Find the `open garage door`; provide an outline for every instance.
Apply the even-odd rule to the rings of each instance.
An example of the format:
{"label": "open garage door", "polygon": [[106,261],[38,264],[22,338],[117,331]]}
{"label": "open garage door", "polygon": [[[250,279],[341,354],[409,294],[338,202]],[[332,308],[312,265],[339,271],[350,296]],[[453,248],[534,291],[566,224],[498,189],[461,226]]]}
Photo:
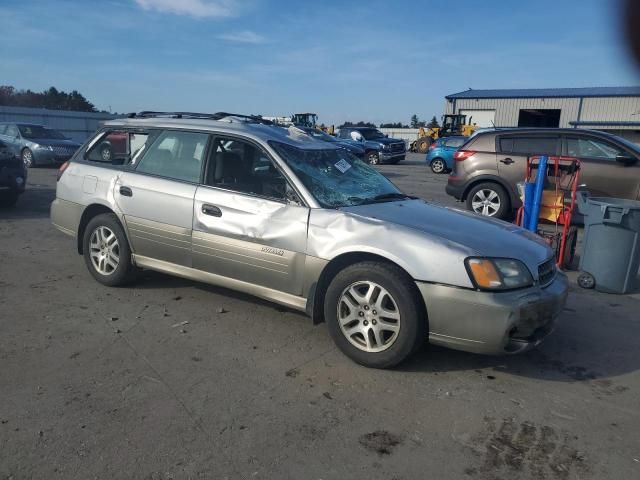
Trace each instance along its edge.
{"label": "open garage door", "polygon": [[485,128],[494,127],[495,115],[495,110],[467,110],[461,109],[459,113],[467,116],[466,121],[468,124],[471,120],[471,124],[475,124],[481,128]]}

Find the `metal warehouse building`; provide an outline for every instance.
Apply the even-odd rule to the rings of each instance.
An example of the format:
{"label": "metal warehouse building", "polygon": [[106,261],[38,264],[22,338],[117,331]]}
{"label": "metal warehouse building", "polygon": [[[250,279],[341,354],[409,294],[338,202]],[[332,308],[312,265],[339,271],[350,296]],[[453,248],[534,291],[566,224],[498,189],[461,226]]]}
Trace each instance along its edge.
{"label": "metal warehouse building", "polygon": [[602,130],[622,136],[640,144],[640,87],[596,87],[592,88],[528,89],[469,90],[446,96],[445,113],[467,114],[467,121],[482,127],[547,127],[582,128]]}

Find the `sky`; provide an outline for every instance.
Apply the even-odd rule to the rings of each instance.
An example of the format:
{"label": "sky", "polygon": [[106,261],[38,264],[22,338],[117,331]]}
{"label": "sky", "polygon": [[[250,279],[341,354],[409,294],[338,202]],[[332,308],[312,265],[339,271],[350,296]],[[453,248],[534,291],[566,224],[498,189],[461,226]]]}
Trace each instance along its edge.
{"label": "sky", "polygon": [[52,86],[66,91],[77,90],[100,109],[122,112],[149,110],[215,112],[219,111],[276,116],[309,111],[318,113],[321,123],[338,124],[344,121],[407,122],[414,113],[424,120],[443,113],[445,95],[473,88],[531,88],[639,85],[640,71],[632,63],[623,41],[616,0],[499,0],[413,1],[389,0],[335,1],[243,0],[1,0],[0,11],[3,26],[0,47],[0,84],[40,91]]}

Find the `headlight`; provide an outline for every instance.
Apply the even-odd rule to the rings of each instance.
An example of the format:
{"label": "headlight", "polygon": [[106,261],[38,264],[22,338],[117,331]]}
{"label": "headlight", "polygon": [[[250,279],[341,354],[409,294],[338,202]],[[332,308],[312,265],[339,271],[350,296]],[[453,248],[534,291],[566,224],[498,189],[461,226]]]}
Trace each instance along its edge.
{"label": "headlight", "polygon": [[527,287],[533,285],[533,278],[527,267],[520,260],[501,258],[476,258],[472,257],[466,259],[465,262],[469,275],[475,287],[484,290],[507,290]]}

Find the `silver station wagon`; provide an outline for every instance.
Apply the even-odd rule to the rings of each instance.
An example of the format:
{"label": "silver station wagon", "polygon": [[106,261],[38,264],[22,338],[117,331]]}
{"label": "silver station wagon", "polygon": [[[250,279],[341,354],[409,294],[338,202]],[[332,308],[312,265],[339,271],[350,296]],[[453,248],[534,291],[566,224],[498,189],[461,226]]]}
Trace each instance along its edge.
{"label": "silver station wagon", "polygon": [[[78,250],[95,280],[111,287],[133,281],[137,269],[150,269],[241,291],[308,313],[314,323],[325,322],[337,346],[353,360],[366,366],[384,368],[398,364],[426,343],[484,354],[518,353],[536,345],[551,331],[567,299],[567,277],[555,267],[553,252],[539,237],[508,223],[440,206],[405,195],[381,174],[345,150],[317,140],[300,129],[279,127],[258,117],[228,114],[164,113],[144,112],[109,122],[60,169],[56,197],[51,208],[51,219],[56,228],[76,238]],[[121,145],[106,160],[100,150],[105,143]]]}

